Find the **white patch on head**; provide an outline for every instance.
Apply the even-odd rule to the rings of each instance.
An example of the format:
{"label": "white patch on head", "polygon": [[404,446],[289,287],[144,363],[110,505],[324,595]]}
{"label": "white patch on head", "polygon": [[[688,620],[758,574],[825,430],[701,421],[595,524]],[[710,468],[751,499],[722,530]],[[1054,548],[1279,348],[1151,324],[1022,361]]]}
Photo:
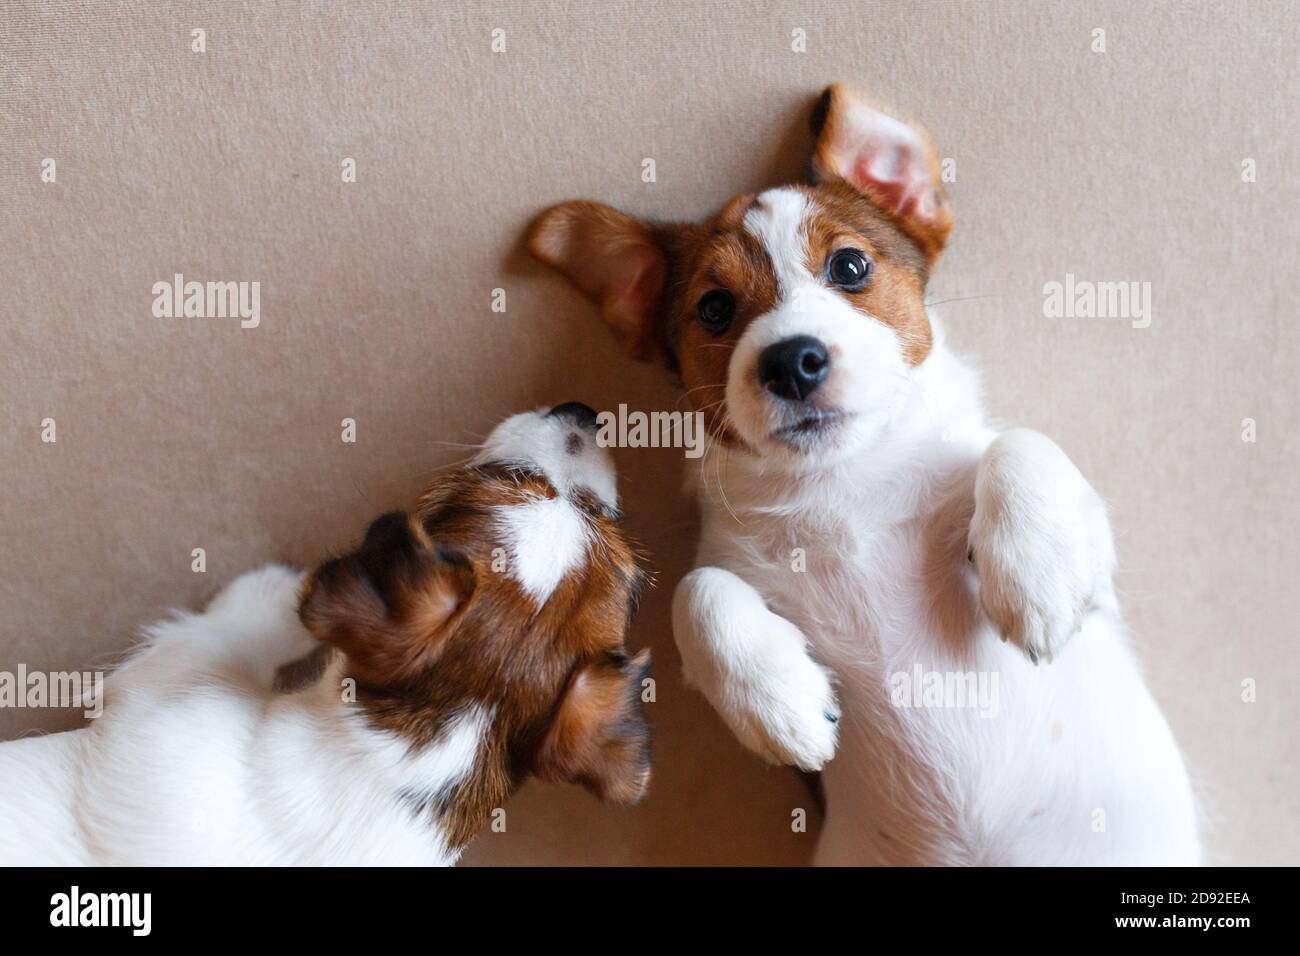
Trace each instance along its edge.
{"label": "white patch on head", "polygon": [[[828,460],[859,445],[879,432],[911,387],[901,340],[891,327],[854,307],[845,296],[807,269],[807,220],[817,209],[815,201],[798,190],[776,189],[762,193],[745,217],[745,229],[764,245],[778,282],[779,298],[771,311],[752,320],[737,343],[730,361],[726,394],[729,419],[749,446],[762,452],[806,458],[806,452],[816,451],[820,460]],[[794,403],[778,399],[765,390],[756,374],[760,355],[769,345],[802,334],[821,340],[830,354],[829,376],[805,403]],[[829,427],[794,444],[777,436],[775,432],[813,416],[827,420]]]}
{"label": "white patch on head", "polygon": [[813,207],[805,193],[787,189],[773,189],[762,193],[753,207],[745,215],[744,224],[747,231],[761,242],[772,263],[779,286],[781,303],[796,296],[802,287],[816,281],[806,268],[807,243],[806,220]]}
{"label": "white patch on head", "polygon": [[544,605],[555,589],[569,572],[584,563],[587,551],[589,530],[585,518],[566,499],[558,497],[550,499],[538,499],[529,503],[502,507],[498,511],[498,523],[509,553],[509,563],[506,571],[539,605]]}
{"label": "white patch on head", "polygon": [[[593,493],[609,512],[616,511],[618,503],[615,470],[609,450],[597,444],[594,431],[583,429],[567,419],[547,416],[547,409],[517,414],[504,420],[491,433],[473,463],[479,464],[516,462],[540,470],[560,495],[568,498],[583,490]],[[569,450],[574,437],[581,443],[575,453]]]}

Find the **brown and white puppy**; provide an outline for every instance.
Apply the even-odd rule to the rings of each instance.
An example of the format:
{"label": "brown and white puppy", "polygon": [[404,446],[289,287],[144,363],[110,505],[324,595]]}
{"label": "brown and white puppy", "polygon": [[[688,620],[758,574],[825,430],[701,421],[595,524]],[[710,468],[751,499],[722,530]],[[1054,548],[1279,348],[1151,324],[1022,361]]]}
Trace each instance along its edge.
{"label": "brown and white puppy", "polygon": [[[528,236],[529,249],[541,260],[561,270],[600,305],[603,317],[633,357],[662,363],[678,375],[694,408],[704,411],[712,434],[724,445],[775,452],[813,431],[841,446],[863,422],[853,412],[877,412],[888,389],[872,386],[870,371],[900,375],[929,356],[934,337],[924,301],[925,283],[954,223],[934,154],[922,133],[875,112],[869,129],[850,128],[843,117],[849,93],[834,86],[822,99],[813,121],[820,134],[813,160],[815,183],[735,196],[704,223],[658,223],[639,220],[596,202],[575,201],[553,207],[537,219]],[[811,338],[818,330],[818,313],[828,306],[873,319],[896,348],[880,349],[849,336],[762,362],[754,352],[783,340],[785,327]],[[797,394],[814,380],[826,386],[817,396]],[[766,320],[762,337],[744,334],[759,319]],[[733,370],[742,371],[746,381],[732,384]],[[788,403],[772,405],[773,393]],[[795,373],[801,358],[808,371]],[[860,369],[864,361],[881,368]]]}
{"label": "brown and white puppy", "polygon": [[830,863],[1187,863],[1199,858],[1194,806],[1181,755],[1130,651],[1112,584],[1115,554],[1103,501],[1056,444],[1024,428],[998,432],[985,424],[975,372],[948,348],[925,301],[926,283],[954,224],[936,153],[922,131],[883,114],[842,87],[828,89],[814,114],[813,181],[735,197],[704,223],[653,224],[590,201],[568,202],[543,212],[529,232],[531,252],[575,281],[632,354],[673,370],[713,436],[697,472],[703,523],[697,565],[674,593],[674,631],[687,679],[705,694],[741,742],[770,761],[823,772],[828,812],[817,859]]}
{"label": "brown and white puppy", "polygon": [[306,575],[275,565],[238,577],[201,614],[183,615],[149,629],[147,644],[107,680],[105,714],[84,730],[0,744],[0,863],[183,864],[449,864],[526,777],[577,782],[614,804],[632,804],[643,796],[650,776],[648,729],[639,700],[650,654],[628,655],[623,642],[645,578],[620,528],[611,457],[595,443],[595,412],[575,402],[515,416],[496,428],[470,466],[439,475],[410,514],[395,511],[373,522],[360,547]]}

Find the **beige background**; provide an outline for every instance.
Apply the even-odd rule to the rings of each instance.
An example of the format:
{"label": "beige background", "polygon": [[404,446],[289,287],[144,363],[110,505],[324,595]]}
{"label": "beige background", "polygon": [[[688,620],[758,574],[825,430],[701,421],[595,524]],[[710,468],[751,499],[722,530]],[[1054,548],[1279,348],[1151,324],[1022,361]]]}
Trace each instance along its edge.
{"label": "beige background", "polygon": [[[928,124],[955,167],[956,237],[931,286],[956,345],[982,363],[991,410],[1054,435],[1113,504],[1128,613],[1151,681],[1182,742],[1205,800],[1213,862],[1300,863],[1298,803],[1296,392],[1298,16],[1290,3],[1205,5],[745,3],[268,4],[44,3],[0,4],[0,668],[80,669],[109,659],[169,606],[197,606],[235,574],[270,558],[308,564],[355,539],[371,516],[410,500],[429,471],[457,459],[507,411],[567,399],[648,409],[672,407],[674,391],[656,371],[624,363],[584,302],[520,253],[521,228],[546,203],[585,195],[658,217],[702,216],[731,194],[799,175],[809,103],[827,81],[848,81]],[[799,781],[742,753],[699,698],[681,689],[666,613],[672,585],[688,566],[695,530],[678,451],[620,451],[628,523],[652,555],[660,580],[636,628],[657,653],[656,779],[645,805],[609,812],[578,789],[531,785],[510,804],[507,834],[484,834],[467,855],[472,863],[786,863],[806,860],[816,833],[791,833],[790,810],[810,804]],[[261,327],[242,331],[237,320],[154,319],[151,285],[179,271],[189,278],[262,282]],[[1042,285],[1070,273],[1092,280],[1151,282],[1153,324],[1043,318]],[[0,711],[0,737],[74,724],[68,712]],[[358,420],[357,444],[340,442],[341,418]],[[207,549],[207,574],[190,572],[193,547]],[[207,53],[190,52],[192,28],[207,29]],[[508,290],[507,314],[489,311],[495,287]],[[57,419],[57,444],[39,440],[44,417]],[[57,160],[57,183],[39,181],[43,158]],[[343,158],[356,159],[358,182],[340,183]],[[1257,703],[1240,701],[1245,678],[1257,680]],[[1245,157],[1257,161],[1258,182],[1241,182]],[[657,161],[657,183],[640,180],[645,157]],[[492,29],[505,30],[506,53],[490,52]],[[793,29],[806,30],[807,52],[791,52]],[[1245,417],[1257,422],[1258,442],[1241,441]],[[1091,52],[1096,27],[1106,29],[1106,53]]]}

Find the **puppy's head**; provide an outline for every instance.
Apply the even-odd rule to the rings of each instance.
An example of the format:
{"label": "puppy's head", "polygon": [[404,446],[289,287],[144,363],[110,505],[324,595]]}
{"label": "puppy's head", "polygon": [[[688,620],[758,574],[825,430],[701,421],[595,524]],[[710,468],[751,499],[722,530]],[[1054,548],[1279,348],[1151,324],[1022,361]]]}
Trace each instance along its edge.
{"label": "puppy's head", "polygon": [[572,403],[515,416],[498,425],[471,466],[444,474],[429,487],[413,514],[391,512],[373,523],[359,549],[322,566],[307,580],[299,616],[316,637],[345,654],[344,671],[357,681],[358,700],[372,722],[420,746],[431,743],[450,719],[470,711],[491,715],[472,770],[453,798],[441,797],[453,842],[466,842],[484,817],[527,774],[582,783],[607,801],[632,804],[642,796],[649,778],[648,730],[640,705],[641,684],[650,663],[648,650],[630,657],[623,643],[645,577],[619,527],[613,465],[606,450],[596,445],[595,412],[581,404]]}
{"label": "puppy's head", "polygon": [[704,224],[657,224],[638,220],[598,203],[570,202],[548,209],[533,225],[527,238],[532,253],[568,276],[601,307],[603,317],[634,356],[661,362],[680,375],[690,401],[707,415],[711,431],[724,442],[742,445],[759,454],[802,460],[814,452],[821,461],[863,446],[876,436],[909,386],[909,374],[930,353],[933,338],[923,299],[929,271],[942,250],[953,223],[935,153],[923,133],[875,110],[840,86],[825,92],[814,114],[813,183],[735,197]]}

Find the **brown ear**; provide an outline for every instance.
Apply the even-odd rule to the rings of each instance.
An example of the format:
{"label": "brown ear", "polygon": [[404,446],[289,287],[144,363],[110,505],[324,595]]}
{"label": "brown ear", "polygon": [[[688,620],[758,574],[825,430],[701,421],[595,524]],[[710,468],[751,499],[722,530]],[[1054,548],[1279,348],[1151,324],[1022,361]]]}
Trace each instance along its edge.
{"label": "brown ear", "polygon": [[572,201],[549,208],[536,219],[528,231],[527,246],[535,257],[566,275],[583,293],[600,307],[603,320],[609,324],[626,350],[635,358],[650,360],[663,358],[661,303],[667,272],[662,230],[597,202]]}
{"label": "brown ear", "polygon": [[953,215],[940,179],[940,162],[926,133],[878,111],[843,86],[833,85],[825,91],[812,117],[815,142],[812,164],[815,177],[838,177],[850,183],[898,223],[901,228],[919,244],[931,263],[940,254],[953,225]]}
{"label": "brown ear", "polygon": [[635,804],[644,795],[650,776],[649,729],[640,704],[642,683],[651,663],[648,648],[629,660],[621,655],[606,655],[579,668],[570,680],[537,754],[534,770],[543,780],[580,782],[603,800],[621,804]]}
{"label": "brown ear", "polygon": [[443,634],[465,604],[474,589],[474,570],[463,557],[434,547],[418,524],[402,512],[392,512],[377,519],[370,527],[359,550],[323,565],[308,578],[299,609],[300,620],[318,639],[345,652],[354,676],[372,684],[398,683],[415,677],[436,655]]}

